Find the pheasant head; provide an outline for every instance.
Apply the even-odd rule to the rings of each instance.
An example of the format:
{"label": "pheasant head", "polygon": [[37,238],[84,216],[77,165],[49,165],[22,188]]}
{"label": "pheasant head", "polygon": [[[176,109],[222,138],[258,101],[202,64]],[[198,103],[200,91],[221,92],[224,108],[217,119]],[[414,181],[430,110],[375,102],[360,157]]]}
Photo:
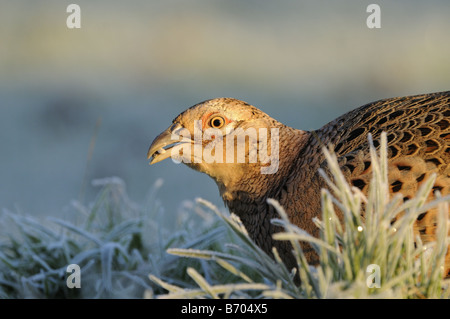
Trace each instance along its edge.
{"label": "pheasant head", "polygon": [[292,164],[291,159],[284,157],[288,147],[291,154],[294,140],[301,136],[300,131],[290,128],[277,121],[258,109],[240,100],[229,98],[217,98],[202,102],[188,109],[176,117],[170,126],[155,139],[149,149],[148,154],[151,165],[170,157],[177,162],[181,162],[196,170],[207,174],[215,180],[226,203],[231,202],[238,192],[245,193],[249,196],[256,195],[259,199],[269,183],[272,187],[278,176],[287,169],[288,164]]}

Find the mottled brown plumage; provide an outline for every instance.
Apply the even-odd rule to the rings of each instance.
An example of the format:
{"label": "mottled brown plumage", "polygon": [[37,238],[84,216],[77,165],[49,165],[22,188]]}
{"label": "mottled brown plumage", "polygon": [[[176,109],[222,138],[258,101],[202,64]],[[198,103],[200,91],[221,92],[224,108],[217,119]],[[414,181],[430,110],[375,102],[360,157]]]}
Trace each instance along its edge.
{"label": "mottled brown plumage", "polygon": [[[223,142],[233,137],[225,129],[233,130],[253,128],[268,128],[275,128],[279,129],[279,157],[278,170],[273,174],[261,174],[261,167],[268,167],[267,163],[251,163],[248,142],[245,151],[245,163],[236,163],[236,154],[232,163],[208,163],[197,158],[198,164],[192,154],[181,154],[178,159],[191,160],[187,165],[212,177],[216,182],[223,200],[230,210],[239,216],[253,240],[270,255],[272,246],[276,247],[288,267],[294,266],[290,245],[286,242],[273,240],[271,235],[279,230],[269,220],[278,217],[273,207],[267,204],[267,198],[275,198],[283,206],[292,222],[312,234],[318,236],[318,230],[311,219],[320,215],[320,189],[327,186],[318,172],[319,167],[326,168],[326,162],[321,149],[323,145],[331,145],[337,155],[342,171],[350,183],[365,192],[371,177],[371,171],[367,133],[371,133],[376,144],[383,130],[388,133],[388,157],[390,190],[392,194],[400,192],[406,200],[414,195],[423,181],[432,173],[438,173],[434,189],[445,195],[450,193],[450,91],[438,93],[387,99],[368,104],[349,112],[315,131],[310,132],[294,129],[284,125],[253,106],[235,99],[221,98],[205,101],[190,108],[175,118],[171,127],[155,139],[147,155],[154,163],[169,157],[167,150],[189,144],[193,149],[195,144],[190,138],[177,145],[173,133],[179,133],[182,128],[194,136],[194,121],[201,121],[202,130],[216,126],[223,134]],[[419,216],[415,224],[415,229],[425,243],[433,240],[436,227],[436,211],[429,211]],[[318,261],[312,249],[305,246],[307,259],[314,264]],[[446,273],[450,275],[450,252],[446,258]],[[200,145],[204,150],[214,137],[210,140],[202,141]],[[276,148],[269,142],[269,152]],[[228,149],[223,145],[224,155]],[[236,147],[238,142],[232,143]]]}

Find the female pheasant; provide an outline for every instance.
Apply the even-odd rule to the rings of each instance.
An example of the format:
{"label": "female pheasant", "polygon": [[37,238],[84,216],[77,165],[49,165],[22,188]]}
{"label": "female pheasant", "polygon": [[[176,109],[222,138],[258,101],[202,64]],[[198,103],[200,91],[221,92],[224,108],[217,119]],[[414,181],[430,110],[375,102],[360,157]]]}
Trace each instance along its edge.
{"label": "female pheasant", "polygon": [[[182,162],[194,169],[207,174],[215,180],[226,206],[241,219],[252,239],[270,255],[274,245],[289,269],[295,265],[289,242],[273,240],[271,235],[279,230],[269,220],[279,217],[272,207],[265,202],[269,198],[275,198],[284,207],[292,223],[314,235],[318,236],[318,230],[311,219],[320,215],[320,189],[327,186],[317,170],[326,163],[321,146],[330,144],[338,157],[341,168],[348,182],[366,192],[371,176],[371,167],[367,137],[368,132],[372,134],[374,141],[378,140],[382,131],[386,131],[388,135],[388,157],[390,190],[392,194],[400,192],[405,200],[413,196],[422,182],[432,173],[437,174],[434,190],[439,190],[442,195],[450,194],[450,91],[437,93],[386,99],[367,104],[345,114],[315,131],[305,131],[292,128],[282,124],[258,109],[240,100],[229,98],[218,98],[202,102],[189,108],[174,119],[172,125],[154,140],[148,152],[151,165],[169,157]],[[429,211],[417,217],[415,229],[425,243],[435,240],[436,211]],[[317,263],[317,257],[311,248],[304,251],[310,263]],[[446,257],[446,275],[450,276],[450,248]],[[264,148],[268,148],[265,156],[257,156]],[[267,144],[257,136],[265,136]]]}

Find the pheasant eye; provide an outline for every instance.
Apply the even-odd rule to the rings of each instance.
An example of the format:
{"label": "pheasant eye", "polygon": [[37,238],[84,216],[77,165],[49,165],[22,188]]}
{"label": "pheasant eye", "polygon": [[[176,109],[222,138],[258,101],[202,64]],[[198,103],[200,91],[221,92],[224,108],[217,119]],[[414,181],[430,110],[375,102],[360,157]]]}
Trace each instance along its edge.
{"label": "pheasant eye", "polygon": [[209,125],[213,128],[220,128],[224,125],[225,121],[223,117],[219,116],[215,116],[210,120]]}

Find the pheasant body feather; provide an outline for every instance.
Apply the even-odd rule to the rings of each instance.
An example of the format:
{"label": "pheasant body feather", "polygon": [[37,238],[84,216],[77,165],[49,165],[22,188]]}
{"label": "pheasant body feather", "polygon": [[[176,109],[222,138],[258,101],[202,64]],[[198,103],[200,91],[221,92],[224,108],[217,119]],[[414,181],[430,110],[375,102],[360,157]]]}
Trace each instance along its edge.
{"label": "pheasant body feather", "polygon": [[[401,193],[405,201],[413,197],[422,183],[433,173],[438,174],[433,190],[437,190],[443,195],[450,194],[450,91],[438,93],[387,99],[367,104],[345,114],[315,131],[309,132],[287,127],[256,108],[236,99],[220,98],[206,101],[195,105],[178,116],[169,129],[173,131],[174,126],[183,128],[193,133],[193,122],[201,119],[203,129],[223,122],[211,122],[219,117],[224,123],[217,128],[224,132],[223,139],[232,138],[224,129],[275,128],[279,129],[279,169],[273,174],[261,174],[260,169],[263,164],[249,162],[247,153],[245,163],[187,163],[193,168],[209,175],[217,182],[223,200],[230,210],[239,216],[253,240],[270,255],[274,245],[289,268],[295,265],[288,242],[274,241],[271,235],[279,230],[269,221],[278,216],[273,207],[267,204],[267,198],[274,198],[283,206],[292,222],[313,235],[318,235],[318,230],[312,221],[312,217],[320,217],[320,189],[327,186],[318,172],[319,168],[326,168],[327,164],[321,146],[331,146],[338,158],[339,165],[348,182],[366,193],[372,175],[367,134],[371,133],[376,146],[382,131],[387,131],[388,147],[388,179],[391,194]],[[435,241],[436,221],[436,210],[429,210],[418,217],[414,229],[424,242]],[[149,157],[155,162],[160,160],[158,150],[169,145],[166,133],[156,138],[149,150]],[[311,263],[317,263],[317,256],[309,246],[305,244],[305,255]],[[446,272],[450,277],[450,251],[446,258]]]}

